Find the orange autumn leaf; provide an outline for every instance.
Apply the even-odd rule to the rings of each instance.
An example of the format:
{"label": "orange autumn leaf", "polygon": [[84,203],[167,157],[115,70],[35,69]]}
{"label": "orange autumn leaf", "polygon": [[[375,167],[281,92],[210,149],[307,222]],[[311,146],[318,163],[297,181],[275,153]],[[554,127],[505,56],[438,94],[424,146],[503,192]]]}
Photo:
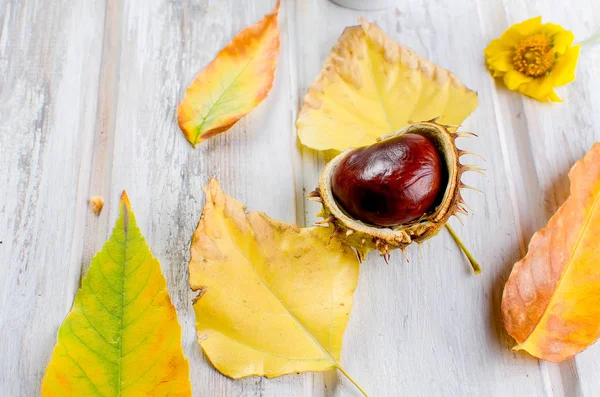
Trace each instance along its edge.
{"label": "orange autumn leaf", "polygon": [[569,174],[571,181],[571,195],[543,229],[535,233],[530,243],[527,255],[515,265],[505,287],[502,302],[502,312],[504,324],[508,332],[518,343],[514,350],[525,350],[534,356],[546,360],[558,362],[568,359],[582,351],[597,340],[600,336],[600,143],[596,143],[585,157],[574,165]]}
{"label": "orange autumn leaf", "polygon": [[186,138],[194,147],[200,142],[227,130],[264,100],[271,89],[273,83],[280,43],[278,22],[279,0],[272,13],[266,16],[254,25],[246,28],[236,35],[230,43],[221,50],[205,69],[200,72],[186,92],[183,100],[178,107],[177,116],[179,125]]}

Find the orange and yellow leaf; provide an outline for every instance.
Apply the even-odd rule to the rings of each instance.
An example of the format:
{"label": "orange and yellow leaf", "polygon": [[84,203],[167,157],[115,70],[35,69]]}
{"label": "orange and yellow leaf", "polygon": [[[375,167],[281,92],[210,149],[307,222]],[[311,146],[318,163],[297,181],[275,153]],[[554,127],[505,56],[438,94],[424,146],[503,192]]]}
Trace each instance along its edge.
{"label": "orange and yellow leaf", "polygon": [[75,299],[72,309],[59,329],[57,342],[42,383],[42,397],[84,397],[88,396],[127,397],[149,396],[158,397],[191,397],[188,360],[184,357],[181,345],[181,327],[168,293],[158,260],[153,257],[137,224],[127,196],[123,191],[120,206],[120,215],[111,237],[94,257]]}
{"label": "orange and yellow leaf", "polygon": [[193,237],[189,267],[190,287],[200,292],[194,306],[199,342],[208,358],[221,373],[234,378],[256,375],[271,377],[303,371],[320,371],[339,367],[343,333],[347,323],[358,278],[359,266],[355,253],[338,239],[331,239],[331,229],[324,227],[300,228],[296,225],[273,220],[263,213],[247,212],[242,204],[224,193],[216,180],[212,179],[204,188],[206,203],[197,229]]}
{"label": "orange and yellow leaf", "polygon": [[450,72],[421,57],[411,50],[398,44],[390,38],[375,24],[361,20],[361,25],[346,28],[323,65],[321,72],[307,93],[296,123],[299,139],[304,145],[317,150],[331,150],[342,151],[350,147],[358,147],[373,144],[379,137],[394,132],[412,122],[428,120],[441,116],[438,122],[451,125],[458,125],[478,106],[477,94],[466,87]]}
{"label": "orange and yellow leaf", "polygon": [[254,25],[239,32],[228,45],[224,47],[205,69],[200,72],[186,92],[183,100],[177,110],[178,123],[184,135],[194,147],[200,142],[227,130],[264,100],[272,87],[280,45],[278,21],[279,0],[273,12]]}
{"label": "orange and yellow leaf", "polygon": [[502,307],[503,321],[508,332],[519,344],[514,348],[525,350],[534,356],[546,360],[558,362],[565,360],[582,351],[597,340],[600,336],[600,144],[596,143],[585,157],[576,163],[570,172],[571,186],[570,196],[545,226],[533,236],[526,256],[514,266],[503,293]]}

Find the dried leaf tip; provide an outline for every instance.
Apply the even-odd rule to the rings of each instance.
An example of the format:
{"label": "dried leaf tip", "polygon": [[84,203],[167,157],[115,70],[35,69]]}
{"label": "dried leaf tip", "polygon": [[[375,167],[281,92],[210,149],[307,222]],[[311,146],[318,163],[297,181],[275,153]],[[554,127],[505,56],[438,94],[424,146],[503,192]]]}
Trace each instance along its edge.
{"label": "dried leaf tip", "polygon": [[280,0],[278,0],[276,3],[276,4],[273,10],[270,15],[277,14],[279,12],[280,6]]}
{"label": "dried leaf tip", "polygon": [[126,191],[124,190],[123,190],[120,197],[120,202],[121,204],[125,204],[128,208],[131,208],[131,203],[128,196]]}
{"label": "dried leaf tip", "polygon": [[104,204],[103,198],[100,196],[94,196],[90,197],[89,202],[91,209],[94,214],[98,215],[102,209]]}

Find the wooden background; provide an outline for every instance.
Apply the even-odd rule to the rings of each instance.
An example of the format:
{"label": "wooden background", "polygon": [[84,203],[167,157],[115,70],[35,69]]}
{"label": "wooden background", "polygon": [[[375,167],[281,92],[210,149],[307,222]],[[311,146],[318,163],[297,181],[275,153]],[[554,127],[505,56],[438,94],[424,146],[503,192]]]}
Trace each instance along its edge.
{"label": "wooden background", "polygon": [[[462,140],[460,146],[485,155],[487,176],[468,176],[468,182],[488,194],[466,193],[475,214],[454,226],[485,268],[480,276],[473,276],[466,261],[445,230],[423,247],[423,258],[416,246],[408,249],[409,264],[395,251],[388,266],[374,253],[362,266],[354,307],[344,340],[343,365],[373,396],[600,396],[600,344],[560,365],[541,362],[525,354],[510,352],[513,341],[504,331],[499,316],[502,289],[513,263],[524,254],[529,237],[546,222],[568,195],[568,168],[600,138],[600,44],[583,47],[576,83],[559,90],[564,104],[540,104],[497,86],[485,69],[482,50],[509,25],[537,15],[570,28],[580,41],[600,30],[600,10],[596,0],[549,1],[535,0],[398,0],[396,7],[363,13],[341,8],[326,0],[284,0],[280,16],[282,44],[274,88],[264,103],[230,130],[192,149],[177,127],[175,109],[192,79],[236,33],[271,10],[276,0],[75,0],[65,1],[0,0],[0,381],[0,396],[39,396],[40,383],[55,342],[57,329],[70,309],[82,275],[115,224],[120,190],[127,189],[143,232],[164,273],[183,328],[183,347],[190,361],[194,396],[266,396],[291,397],[359,396],[355,388],[335,372],[283,376],[272,381],[258,377],[234,381],[219,375],[208,363],[195,341],[194,318],[186,276],[190,240],[203,206],[202,184],[215,175],[228,193],[247,204],[249,209],[265,211],[275,219],[312,225],[319,206],[303,198],[315,185],[324,160],[312,151],[297,147],[294,123],[303,96],[344,27],[357,24],[359,15],[378,22],[389,35],[431,60],[455,72],[466,85],[478,91],[481,105],[464,123],[464,129],[479,134],[479,140]],[[107,203],[99,218],[91,213],[86,200],[92,195],[102,195]]]}

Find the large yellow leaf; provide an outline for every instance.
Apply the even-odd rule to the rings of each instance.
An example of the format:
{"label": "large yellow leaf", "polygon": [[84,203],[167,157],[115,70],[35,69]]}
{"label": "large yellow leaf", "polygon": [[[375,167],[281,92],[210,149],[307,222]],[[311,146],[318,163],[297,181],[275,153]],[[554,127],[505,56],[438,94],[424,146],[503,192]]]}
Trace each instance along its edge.
{"label": "large yellow leaf", "polygon": [[324,227],[300,228],[296,225],[276,221],[259,212],[246,212],[242,204],[224,193],[214,178],[203,189],[206,195],[206,204],[192,242],[189,267],[190,287],[200,292],[194,305],[199,342],[209,359],[222,374],[235,378],[253,375],[278,376],[283,374],[305,371],[320,371],[332,368],[340,368],[340,354],[342,346],[342,336],[348,320],[359,271],[358,259],[352,249],[333,237],[330,242],[331,230]]}
{"label": "large yellow leaf", "polygon": [[563,361],[582,351],[600,337],[600,143],[596,143],[585,157],[576,163],[570,172],[571,194],[544,228],[535,233],[530,243],[527,255],[515,265],[504,289],[502,304],[502,310],[505,327],[519,344],[514,349],[524,349],[534,356],[551,361]]}
{"label": "large yellow leaf", "polygon": [[278,22],[279,0],[272,14],[266,16],[256,24],[239,32],[228,45],[222,49],[206,68],[200,72],[186,92],[183,100],[178,108],[178,123],[185,136],[194,147],[203,140],[227,130],[264,100],[272,87],[280,44]]}
{"label": "large yellow leaf", "polygon": [[111,237],[105,244],[101,251],[96,254],[77,294],[72,308],[58,332],[58,340],[42,384],[42,397],[84,397],[88,396],[125,397],[151,396],[156,397],[191,397],[191,387],[189,379],[189,365],[183,354],[181,346],[181,328],[166,288],[158,260],[153,257],[138,227],[127,196],[123,191],[120,206],[120,215]]}
{"label": "large yellow leaf", "polygon": [[361,25],[346,28],[323,65],[320,75],[308,90],[296,124],[301,143],[313,149],[342,151],[348,148],[369,145],[375,142],[377,138],[395,131],[413,121],[429,120],[441,116],[438,122],[443,124],[458,125],[477,107],[477,94],[466,87],[450,72],[419,56],[411,50],[398,44],[386,35],[376,24],[361,20]]}

